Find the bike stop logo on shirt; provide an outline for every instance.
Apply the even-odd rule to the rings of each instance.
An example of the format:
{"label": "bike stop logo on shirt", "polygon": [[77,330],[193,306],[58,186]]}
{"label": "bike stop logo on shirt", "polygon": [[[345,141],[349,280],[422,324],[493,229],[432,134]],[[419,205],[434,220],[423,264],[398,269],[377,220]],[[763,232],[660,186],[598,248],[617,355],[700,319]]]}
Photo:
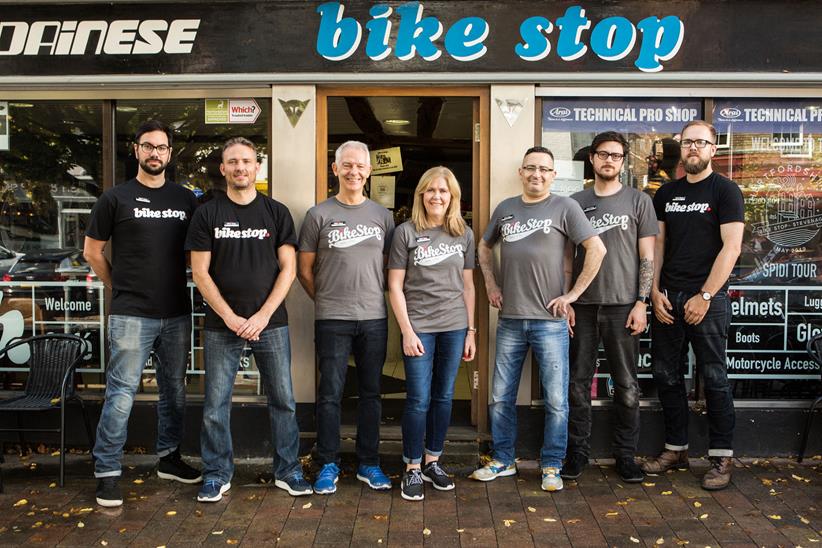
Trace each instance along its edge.
{"label": "bike stop logo on shirt", "polygon": [[521,240],[539,232],[546,234],[550,232],[553,223],[552,219],[537,219],[531,218],[526,221],[522,222],[514,220],[512,216],[502,218],[503,223],[500,230],[504,242],[513,242]]}
{"label": "bike stop logo on shirt", "polygon": [[383,231],[380,227],[376,227],[360,224],[353,228],[346,226],[342,223],[335,222],[331,223],[332,229],[327,236],[328,244],[329,248],[345,248],[354,246],[368,239],[375,238],[380,242],[382,239]]}
{"label": "bike stop logo on shirt", "polygon": [[161,210],[154,210],[147,207],[143,207],[139,208],[135,207],[133,211],[135,219],[143,218],[164,219],[177,219],[181,221],[187,221],[187,215],[186,211],[169,209]]}
{"label": "bike stop logo on shirt", "polygon": [[265,228],[253,228],[239,229],[239,223],[233,222],[226,222],[223,227],[214,227],[214,239],[253,239],[262,240],[270,237],[270,232]]}
{"label": "bike stop logo on shirt", "polygon": [[687,213],[696,212],[702,214],[711,212],[710,204],[706,203],[696,202],[688,204],[680,203],[687,199],[683,195],[678,197],[675,197],[669,202],[665,204],[665,213]]}
{"label": "bike stop logo on shirt", "polygon": [[438,264],[453,256],[464,257],[465,247],[460,244],[454,244],[440,243],[439,245],[433,246],[427,245],[417,247],[414,252],[414,265],[426,266],[430,266]]}
{"label": "bike stop logo on shirt", "polygon": [[598,219],[594,216],[590,216],[589,220],[592,226],[597,233],[600,234],[617,227],[624,231],[628,229],[629,221],[629,215],[616,215],[609,213],[605,213]]}

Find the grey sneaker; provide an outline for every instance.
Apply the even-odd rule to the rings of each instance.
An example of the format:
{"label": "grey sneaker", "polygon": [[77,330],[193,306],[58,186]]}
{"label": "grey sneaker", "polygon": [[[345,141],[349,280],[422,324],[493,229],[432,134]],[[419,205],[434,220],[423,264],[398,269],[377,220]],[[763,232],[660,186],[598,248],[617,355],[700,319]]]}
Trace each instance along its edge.
{"label": "grey sneaker", "polygon": [[427,482],[430,482],[438,490],[448,491],[454,489],[454,482],[440,466],[437,461],[432,461],[422,469],[422,479]]}
{"label": "grey sneaker", "polygon": [[558,491],[563,489],[563,482],[560,476],[560,469],[553,467],[546,467],[542,469],[542,481],[541,486],[542,490],[551,492]]}
{"label": "grey sneaker", "polygon": [[490,481],[500,477],[511,476],[517,474],[516,464],[514,463],[506,465],[497,460],[493,460],[484,466],[474,471],[469,477],[469,478],[481,481]]}
{"label": "grey sneaker", "polygon": [[401,482],[401,495],[403,499],[414,501],[424,500],[424,491],[423,480],[420,469],[416,468],[412,468],[404,473]]}

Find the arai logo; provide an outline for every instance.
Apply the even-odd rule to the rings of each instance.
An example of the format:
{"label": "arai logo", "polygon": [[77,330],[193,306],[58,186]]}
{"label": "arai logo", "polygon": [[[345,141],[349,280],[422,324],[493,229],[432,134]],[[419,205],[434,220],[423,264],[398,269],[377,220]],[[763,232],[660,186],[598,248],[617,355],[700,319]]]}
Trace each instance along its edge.
{"label": "arai logo", "polygon": [[732,107],[728,107],[720,110],[720,117],[727,119],[736,119],[740,117],[742,113],[740,109]]}
{"label": "arai logo", "polygon": [[571,110],[566,107],[554,107],[549,111],[549,115],[554,118],[566,118],[571,115]]}

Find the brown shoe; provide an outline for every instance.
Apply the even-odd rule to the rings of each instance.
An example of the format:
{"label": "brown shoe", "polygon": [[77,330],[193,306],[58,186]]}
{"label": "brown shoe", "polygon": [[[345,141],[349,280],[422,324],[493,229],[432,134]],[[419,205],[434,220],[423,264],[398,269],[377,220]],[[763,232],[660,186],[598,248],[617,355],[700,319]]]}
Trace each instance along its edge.
{"label": "brown shoe", "polygon": [[702,478],[702,488],[706,490],[720,490],[726,488],[730,482],[733,466],[731,457],[709,457],[711,467]]}
{"label": "brown shoe", "polygon": [[645,473],[652,474],[659,474],[673,468],[688,468],[689,464],[687,450],[678,451],[664,450],[659,456],[653,459],[649,459],[642,463],[642,469]]}

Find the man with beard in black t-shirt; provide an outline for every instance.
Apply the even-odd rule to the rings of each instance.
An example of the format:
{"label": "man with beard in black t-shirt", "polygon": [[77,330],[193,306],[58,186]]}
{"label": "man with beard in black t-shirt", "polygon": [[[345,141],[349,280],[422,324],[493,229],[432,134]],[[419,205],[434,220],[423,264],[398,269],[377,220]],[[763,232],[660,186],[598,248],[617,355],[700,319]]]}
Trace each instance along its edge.
{"label": "man with beard in black t-shirt", "polygon": [[[157,453],[160,458],[157,476],[186,483],[198,483],[201,478],[200,472],[181,460],[179,448],[183,434],[185,403],[185,370],[190,341],[190,298],[187,290],[186,261],[183,247],[189,222],[197,205],[193,192],[165,179],[165,173],[171,154],[172,132],[159,121],[150,121],[140,126],[135,135],[134,153],[139,165],[137,177],[106,191],[94,206],[84,242],[84,256],[102,282],[113,290],[108,322],[109,358],[106,370],[106,392],[93,450],[95,477],[99,479],[96,494],[97,504],[108,507],[121,506],[122,494],[118,486],[123,446],[126,440],[128,420],[144,367],[153,349],[158,359],[156,377],[159,391]],[[103,252],[109,239],[112,243],[112,260],[110,264]]]}
{"label": "man with beard in black t-shirt", "polygon": [[731,479],[735,417],[733,399],[726,372],[726,345],[732,310],[727,294],[729,276],[740,253],[744,226],[744,201],[740,188],[732,181],[712,171],[711,160],[716,152],[716,130],[708,123],[697,119],[685,125],[681,135],[681,158],[687,177],[661,186],[654,196],[654,205],[659,225],[655,254],[655,276],[651,295],[654,313],[652,332],[652,369],[665,419],[665,448],[659,456],[644,463],[643,470],[647,473],[661,473],[671,468],[688,466],[688,405],[681,354],[684,339],[690,340],[696,359],[696,366],[704,381],[709,427],[709,459],[712,466],[702,479],[702,488],[710,490],[726,488]]}
{"label": "man with beard in black t-shirt", "polygon": [[289,332],[284,301],[296,276],[296,252],[297,240],[291,215],[285,206],[256,191],[255,182],[259,167],[255,145],[247,139],[237,136],[223,145],[220,169],[226,180],[226,191],[199,208],[192,221],[185,247],[190,250],[194,281],[208,305],[204,329],[205,393],[201,439],[201,450],[204,468],[204,484],[197,498],[201,502],[216,502],[230,489],[233,472],[233,456],[230,426],[231,396],[243,349],[250,345],[268,402],[272,444],[274,448],[273,465],[276,486],[295,496],[312,494],[312,488],[303,477],[298,455],[299,433],[292,387]]}

